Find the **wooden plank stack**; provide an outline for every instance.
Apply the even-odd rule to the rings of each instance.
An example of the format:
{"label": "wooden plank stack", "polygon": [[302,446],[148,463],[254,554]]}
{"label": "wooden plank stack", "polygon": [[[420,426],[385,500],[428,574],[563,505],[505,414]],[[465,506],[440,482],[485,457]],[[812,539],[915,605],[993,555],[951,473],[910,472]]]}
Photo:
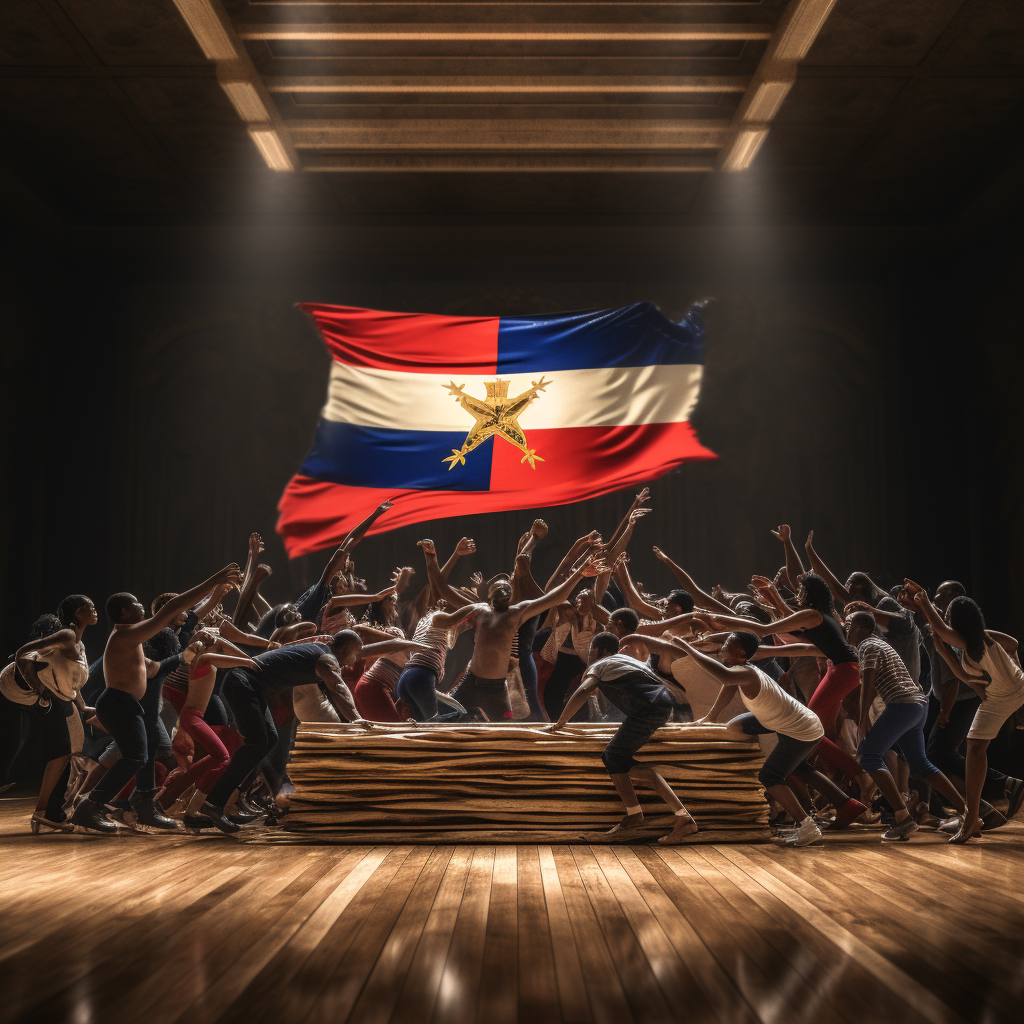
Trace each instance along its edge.
{"label": "wooden plank stack", "polygon": [[[377,725],[370,731],[346,725],[314,724],[300,726],[288,771],[296,787],[285,828],[326,842],[391,843],[493,843],[642,842],[664,834],[672,825],[663,803],[649,790],[637,788],[647,818],[643,828],[620,838],[603,835],[621,818],[623,807],[601,761],[601,752],[617,728],[616,724],[573,724],[557,735],[536,726],[483,723],[452,725]],[[757,775],[763,760],[756,738],[735,739],[722,726],[672,725],[661,728],[637,758],[659,769],[699,824],[698,842],[750,842],[768,839],[767,807]]]}

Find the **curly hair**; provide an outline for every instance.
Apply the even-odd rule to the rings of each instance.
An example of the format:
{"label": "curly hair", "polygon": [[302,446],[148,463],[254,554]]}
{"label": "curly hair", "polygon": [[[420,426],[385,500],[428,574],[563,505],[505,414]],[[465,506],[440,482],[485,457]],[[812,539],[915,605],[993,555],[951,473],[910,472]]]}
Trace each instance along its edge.
{"label": "curly hair", "polygon": [[801,607],[815,610],[824,616],[830,616],[835,617],[832,595],[827,583],[819,574],[808,572],[797,577],[804,590],[804,598]]}
{"label": "curly hair", "polygon": [[969,597],[961,596],[953,599],[948,608],[946,614],[948,625],[964,638],[966,654],[975,662],[979,662],[985,652],[987,640],[984,616],[978,604]]}
{"label": "curly hair", "polygon": [[52,613],[44,613],[37,618],[30,627],[28,641],[30,643],[37,641],[60,631],[63,627],[60,618]]}

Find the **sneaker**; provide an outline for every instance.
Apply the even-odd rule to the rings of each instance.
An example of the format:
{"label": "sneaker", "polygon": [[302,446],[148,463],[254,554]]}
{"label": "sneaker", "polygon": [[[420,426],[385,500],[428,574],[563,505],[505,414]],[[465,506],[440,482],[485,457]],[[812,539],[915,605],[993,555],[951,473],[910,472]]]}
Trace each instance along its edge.
{"label": "sneaker", "polygon": [[803,847],[815,844],[823,844],[823,837],[821,831],[813,821],[807,821],[800,826],[796,831],[784,840],[785,845],[795,847]]}
{"label": "sneaker", "polygon": [[898,841],[907,841],[911,835],[918,830],[920,826],[912,817],[908,816],[905,820],[890,827],[887,831],[883,833],[881,838],[883,842]]}
{"label": "sneaker", "polygon": [[941,822],[938,827],[938,831],[948,834],[956,834],[959,830],[963,822],[963,816],[957,815]]}

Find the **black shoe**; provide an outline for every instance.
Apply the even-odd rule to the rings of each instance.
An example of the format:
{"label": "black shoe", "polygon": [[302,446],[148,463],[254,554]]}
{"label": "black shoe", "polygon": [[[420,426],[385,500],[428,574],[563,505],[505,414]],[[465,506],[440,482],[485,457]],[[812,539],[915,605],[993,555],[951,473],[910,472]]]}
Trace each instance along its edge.
{"label": "black shoe", "polygon": [[183,826],[187,829],[196,831],[204,829],[208,829],[217,827],[214,821],[204,814],[185,814],[182,821]]}
{"label": "black shoe", "polygon": [[239,826],[230,820],[224,813],[224,809],[215,806],[207,801],[203,803],[200,809],[202,815],[208,818],[213,826],[226,834],[233,834],[239,832]]}
{"label": "black shoe", "polygon": [[91,799],[85,799],[77,807],[71,819],[72,824],[103,834],[116,834],[118,830],[117,824],[106,815],[103,805]]}
{"label": "black shoe", "polygon": [[173,819],[165,815],[161,806],[154,798],[155,790],[142,792],[136,791],[130,799],[131,806],[136,818],[136,824],[168,831],[177,831],[178,823]]}
{"label": "black shoe", "polygon": [[235,813],[225,815],[230,821],[238,825],[247,825],[267,816],[267,811],[252,811],[252,812],[240,810]]}
{"label": "black shoe", "polygon": [[240,812],[261,816],[266,813],[265,808],[260,807],[258,804],[246,795],[240,793],[236,805]]}

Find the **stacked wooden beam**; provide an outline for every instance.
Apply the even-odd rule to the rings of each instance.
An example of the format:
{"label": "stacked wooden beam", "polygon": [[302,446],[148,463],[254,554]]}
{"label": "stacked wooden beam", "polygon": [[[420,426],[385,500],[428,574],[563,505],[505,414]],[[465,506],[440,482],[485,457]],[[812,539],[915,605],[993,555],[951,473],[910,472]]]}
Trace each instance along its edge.
{"label": "stacked wooden beam", "polygon": [[[286,829],[328,841],[379,842],[563,842],[644,841],[664,834],[672,825],[663,803],[649,790],[638,791],[647,819],[642,829],[619,838],[602,834],[619,820],[624,810],[601,760],[601,752],[616,730],[615,723],[572,725],[558,735],[531,725],[480,724],[375,726],[371,731],[345,725],[301,725],[288,771],[296,787]],[[659,730],[637,758],[659,769],[680,797],[701,828],[694,841],[755,841],[768,839],[767,808],[757,774],[763,760],[757,740],[732,738],[722,726],[669,725]]]}

